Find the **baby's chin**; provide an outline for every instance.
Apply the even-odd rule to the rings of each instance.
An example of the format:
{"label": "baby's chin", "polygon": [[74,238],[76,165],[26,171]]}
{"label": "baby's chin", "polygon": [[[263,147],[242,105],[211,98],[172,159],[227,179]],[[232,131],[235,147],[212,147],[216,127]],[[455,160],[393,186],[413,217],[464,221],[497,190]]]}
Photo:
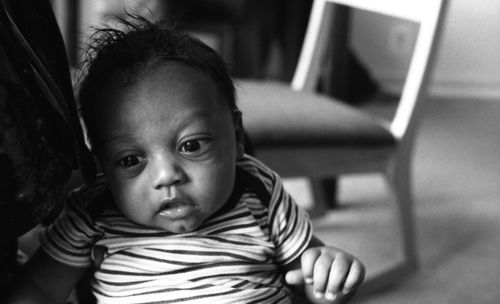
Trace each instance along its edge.
{"label": "baby's chin", "polygon": [[177,221],[169,223],[165,225],[161,225],[157,228],[176,234],[180,234],[192,232],[196,231],[201,225],[203,221],[191,221],[187,220],[189,221]]}

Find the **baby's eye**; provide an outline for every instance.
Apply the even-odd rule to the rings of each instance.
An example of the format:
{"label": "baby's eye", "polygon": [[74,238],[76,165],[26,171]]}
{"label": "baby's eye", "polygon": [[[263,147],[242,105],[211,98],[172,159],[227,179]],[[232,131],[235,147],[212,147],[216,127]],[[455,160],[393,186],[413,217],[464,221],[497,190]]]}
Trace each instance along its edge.
{"label": "baby's eye", "polygon": [[137,165],[140,163],[140,159],[138,156],[134,155],[128,155],[118,160],[118,165],[125,168],[129,168]]}
{"label": "baby's eye", "polygon": [[180,148],[181,152],[190,153],[198,151],[201,147],[201,145],[199,141],[195,140],[191,140],[183,144]]}
{"label": "baby's eye", "polygon": [[208,149],[209,145],[209,140],[207,139],[196,139],[194,140],[189,140],[181,144],[180,148],[179,149],[180,153],[191,156],[196,156],[202,154]]}

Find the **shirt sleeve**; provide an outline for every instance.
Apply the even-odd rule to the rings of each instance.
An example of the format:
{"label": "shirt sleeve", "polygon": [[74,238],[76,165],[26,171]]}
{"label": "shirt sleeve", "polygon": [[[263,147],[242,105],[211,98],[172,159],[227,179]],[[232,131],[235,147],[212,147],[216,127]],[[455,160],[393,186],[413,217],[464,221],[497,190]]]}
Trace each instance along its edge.
{"label": "shirt sleeve", "polygon": [[276,247],[275,258],[276,262],[281,265],[285,265],[293,261],[301,255],[308,246],[313,234],[312,224],[308,215],[304,210],[299,207],[289,193],[285,191],[280,177],[275,173],[273,173],[273,190],[269,207],[269,221],[271,237],[274,242]]}
{"label": "shirt sleeve", "polygon": [[91,252],[95,239],[101,235],[100,231],[95,227],[93,221],[90,216],[85,210],[86,202],[85,195],[81,194],[82,190],[76,190],[69,195],[63,210],[53,223],[45,230],[40,234],[40,241],[42,249],[50,256],[56,260],[64,264],[77,267],[88,267],[91,263]]}

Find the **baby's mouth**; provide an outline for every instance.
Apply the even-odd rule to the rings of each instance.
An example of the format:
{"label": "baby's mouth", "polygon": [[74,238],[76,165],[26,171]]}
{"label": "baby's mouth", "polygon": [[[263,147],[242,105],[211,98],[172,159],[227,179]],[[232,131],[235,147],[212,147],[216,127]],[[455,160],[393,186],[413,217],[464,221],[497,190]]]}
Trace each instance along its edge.
{"label": "baby's mouth", "polygon": [[175,219],[182,218],[187,216],[196,209],[196,205],[188,200],[173,198],[175,199],[168,199],[163,201],[158,211],[158,215],[165,217],[169,219]]}

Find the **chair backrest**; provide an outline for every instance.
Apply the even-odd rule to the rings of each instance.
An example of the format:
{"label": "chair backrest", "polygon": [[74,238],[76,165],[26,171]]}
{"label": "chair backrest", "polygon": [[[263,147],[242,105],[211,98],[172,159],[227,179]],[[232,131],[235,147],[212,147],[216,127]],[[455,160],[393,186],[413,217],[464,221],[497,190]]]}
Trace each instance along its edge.
{"label": "chair backrest", "polygon": [[292,83],[292,88],[296,90],[314,91],[317,86],[321,71],[322,63],[327,53],[329,41],[328,37],[331,31],[331,25],[332,13],[330,8],[331,4],[337,4],[409,20],[419,24],[419,30],[409,68],[402,92],[400,101],[395,115],[389,128],[397,138],[403,138],[414,121],[414,113],[418,110],[417,106],[425,90],[433,60],[447,0],[315,0],[310,15],[308,27],[295,73]]}

